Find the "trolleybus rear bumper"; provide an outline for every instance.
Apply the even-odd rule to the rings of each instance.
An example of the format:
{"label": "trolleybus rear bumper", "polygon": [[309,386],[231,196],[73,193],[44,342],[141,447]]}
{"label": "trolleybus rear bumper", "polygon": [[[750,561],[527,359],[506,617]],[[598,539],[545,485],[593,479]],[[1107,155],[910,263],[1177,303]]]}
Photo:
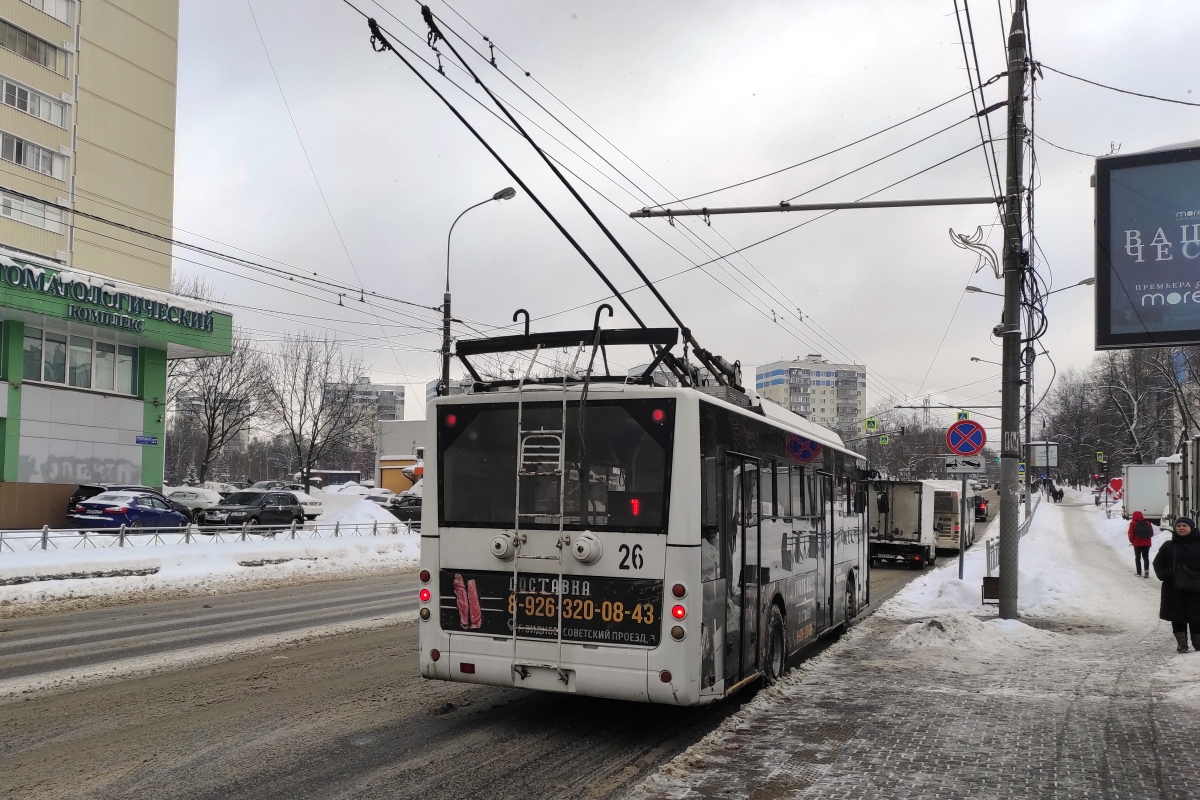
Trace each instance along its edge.
{"label": "trolleybus rear bumper", "polygon": [[[662,663],[666,654],[654,649],[564,644],[561,674],[557,666],[557,643],[521,639],[518,643],[517,658],[514,663],[512,639],[471,635],[442,634],[445,643],[436,662],[430,660],[427,653],[422,653],[422,674],[426,678],[611,698],[625,700],[683,705],[696,705],[719,700],[721,695],[699,696],[695,676],[689,676],[682,657],[677,664]],[[664,668],[670,679],[663,681]]]}
{"label": "trolleybus rear bumper", "polygon": [[928,546],[909,542],[884,542],[872,541],[869,545],[870,559],[884,562],[909,563],[928,559]]}

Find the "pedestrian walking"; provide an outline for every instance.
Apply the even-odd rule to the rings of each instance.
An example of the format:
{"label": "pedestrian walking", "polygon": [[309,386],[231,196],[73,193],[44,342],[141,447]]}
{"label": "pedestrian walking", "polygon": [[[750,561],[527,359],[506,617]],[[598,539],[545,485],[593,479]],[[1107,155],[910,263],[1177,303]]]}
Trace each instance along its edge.
{"label": "pedestrian walking", "polygon": [[[1154,531],[1153,527],[1144,517],[1142,511],[1134,511],[1127,533],[1130,543],[1133,547],[1135,555],[1135,571],[1138,576],[1148,578],[1150,573],[1149,556]],[[1145,570],[1143,573],[1143,565],[1145,565]]]}
{"label": "pedestrian walking", "polygon": [[1186,516],[1176,519],[1174,535],[1171,540],[1163,543],[1153,562],[1155,574],[1162,582],[1159,618],[1171,622],[1179,653],[1188,653],[1188,631],[1190,627],[1192,647],[1200,651],[1200,537],[1196,534],[1194,521]]}

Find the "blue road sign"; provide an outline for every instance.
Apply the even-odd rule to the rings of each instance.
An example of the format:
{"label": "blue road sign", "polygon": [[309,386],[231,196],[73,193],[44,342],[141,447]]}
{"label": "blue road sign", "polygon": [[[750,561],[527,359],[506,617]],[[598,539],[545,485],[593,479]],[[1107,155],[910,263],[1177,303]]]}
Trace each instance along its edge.
{"label": "blue road sign", "polygon": [[971,456],[976,455],[985,447],[987,440],[986,433],[979,423],[968,420],[961,420],[954,423],[948,430],[946,436],[947,447],[955,454],[961,456]]}

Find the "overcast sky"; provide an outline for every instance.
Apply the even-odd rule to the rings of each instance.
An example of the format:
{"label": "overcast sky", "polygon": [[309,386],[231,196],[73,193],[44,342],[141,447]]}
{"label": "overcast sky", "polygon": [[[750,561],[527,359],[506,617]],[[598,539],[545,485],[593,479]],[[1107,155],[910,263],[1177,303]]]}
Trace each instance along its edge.
{"label": "overcast sky", "polygon": [[[501,47],[496,69],[470,54],[485,83],[548,132],[526,125],[534,138],[573,171],[582,194],[651,278],[667,276],[817,217],[799,212],[686,221],[629,220],[627,211],[715,189],[817,156],[967,92],[968,84],[953,1],[605,2],[454,0],[453,8]],[[175,218],[181,239],[197,234],[281,268],[324,276],[432,308],[441,304],[448,227],[460,211],[514,182],[399,58],[371,51],[366,22],[341,0],[251,0],[267,49],[259,39],[247,0],[181,0]],[[978,225],[999,245],[994,207],[840,211],[730,258],[664,281],[660,289],[706,348],[743,363],[748,386],[756,364],[818,351],[833,360],[859,359],[871,369],[871,404],[886,396],[937,393],[933,402],[995,402],[998,368],[969,358],[998,359],[999,298],[963,292],[969,281],[992,292],[1002,288],[987,269],[973,276],[975,257],[951,246],[946,230],[972,233]],[[588,327],[605,287],[523,191],[516,199],[475,209],[456,227],[450,256],[454,314],[483,331],[509,323],[516,308],[530,309],[537,329]],[[407,418],[424,417],[424,383],[439,373],[437,312],[381,301],[371,306],[293,284],[185,253],[177,271],[203,274],[245,327],[263,344],[308,327],[355,343],[377,382],[409,383]],[[1033,56],[1048,65],[1108,84],[1172,98],[1198,100],[1200,5],[1194,2],[1030,0]],[[1036,85],[1036,133],[1050,142],[1086,153],[1129,152],[1197,138],[1200,110],[1120,95],[1047,73]],[[1093,274],[1091,159],[1037,142],[1036,217],[1044,274],[1056,289]],[[624,289],[637,285],[637,277],[523,141],[438,73],[421,68]],[[969,96],[869,141],[776,176],[694,201],[694,205],[776,204],[971,116]],[[796,201],[853,201],[980,143],[972,120]],[[1049,300],[1050,327],[1044,343],[1060,369],[1088,364],[1092,351],[1093,291],[1085,286]],[[876,196],[888,199],[991,195],[984,153],[980,148]],[[417,3],[385,0],[353,0],[421,56],[432,61]],[[985,79],[1005,69],[999,3],[974,0],[970,5],[980,68]],[[481,51],[487,43],[445,4],[433,3],[434,12]],[[650,325],[670,322],[644,289],[627,297]],[[441,45],[447,77],[481,96]],[[1003,170],[1005,111],[990,115]],[[986,88],[988,104],[1004,99],[1003,79]],[[570,127],[568,132],[518,90],[518,85]],[[1044,387],[1052,369],[1040,359],[1037,377]],[[579,311],[536,320],[586,303]]]}

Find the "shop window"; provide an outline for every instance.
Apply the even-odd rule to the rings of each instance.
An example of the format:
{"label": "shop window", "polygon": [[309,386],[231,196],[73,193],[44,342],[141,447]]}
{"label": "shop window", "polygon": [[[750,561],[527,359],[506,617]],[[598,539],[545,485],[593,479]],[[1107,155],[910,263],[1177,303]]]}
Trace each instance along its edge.
{"label": "shop window", "polygon": [[116,391],[133,395],[137,395],[137,368],[138,350],[134,347],[120,345],[117,349],[116,374]]}
{"label": "shop window", "polygon": [[101,390],[112,391],[115,387],[116,353],[116,345],[108,343],[97,341],[95,355],[94,388]]}
{"label": "shop window", "polygon": [[42,330],[27,327],[24,332],[23,353],[23,364],[22,379],[38,381],[42,379]]}
{"label": "shop window", "polygon": [[45,333],[43,350],[44,354],[43,371],[43,381],[55,383],[66,383],[67,347],[67,339],[65,335],[47,332]]}
{"label": "shop window", "polygon": [[91,338],[44,331],[36,328],[26,327],[24,333],[22,376],[24,380],[63,384],[82,389],[92,389],[136,396],[137,389],[138,348],[109,342],[95,341]]}
{"label": "shop window", "polygon": [[70,350],[69,385],[78,388],[91,388],[92,368],[92,340],[84,337],[70,336]]}

